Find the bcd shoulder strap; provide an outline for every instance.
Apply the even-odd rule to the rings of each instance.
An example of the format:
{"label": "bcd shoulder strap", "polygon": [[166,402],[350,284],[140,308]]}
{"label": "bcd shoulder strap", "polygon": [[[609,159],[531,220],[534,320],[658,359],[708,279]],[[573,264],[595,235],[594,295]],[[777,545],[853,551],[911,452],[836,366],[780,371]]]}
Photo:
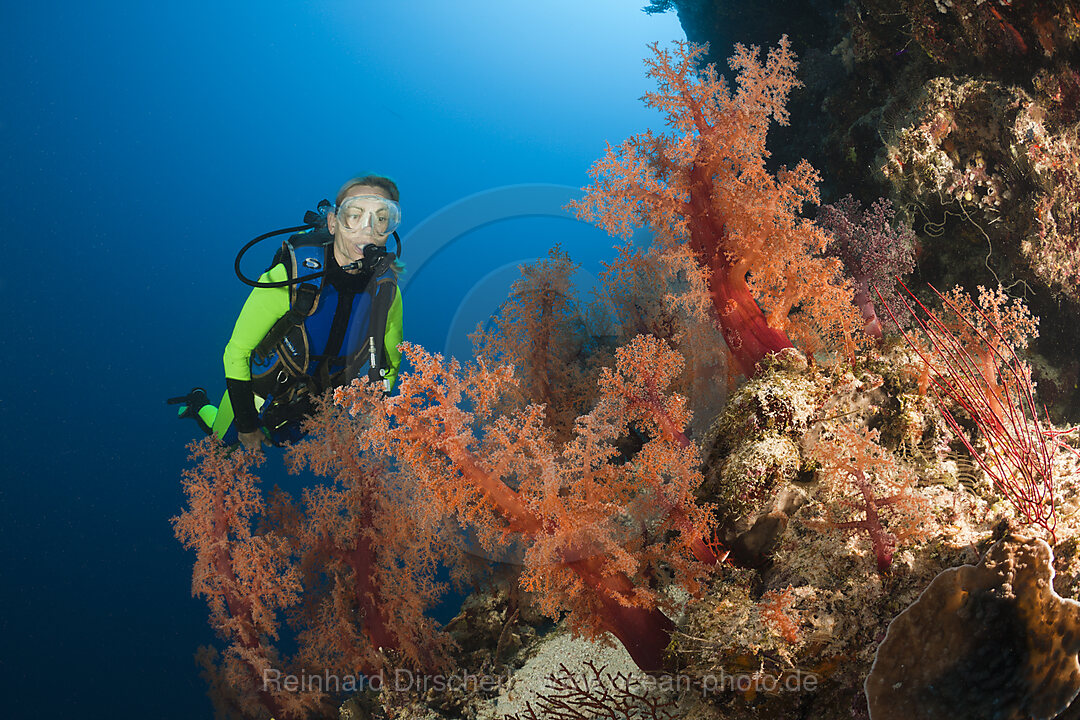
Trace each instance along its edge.
{"label": "bcd shoulder strap", "polygon": [[[323,278],[319,277],[310,281],[291,286],[290,291],[290,306],[288,311],[278,319],[253,351],[254,358],[260,363],[265,362],[292,331],[303,323],[317,308]],[[312,271],[321,271],[324,262],[322,245],[318,243],[299,242],[294,244],[295,236],[284,242],[275,260],[284,264],[290,278],[296,277],[305,270]],[[287,360],[288,353],[283,353],[280,358],[288,365],[294,365]],[[297,372],[303,372],[303,368],[290,368]]]}

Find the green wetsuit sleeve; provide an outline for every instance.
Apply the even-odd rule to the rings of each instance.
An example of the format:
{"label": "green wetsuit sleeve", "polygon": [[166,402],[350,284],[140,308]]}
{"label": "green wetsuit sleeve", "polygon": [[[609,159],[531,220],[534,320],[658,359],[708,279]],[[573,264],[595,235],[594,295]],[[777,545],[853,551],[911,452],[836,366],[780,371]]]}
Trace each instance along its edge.
{"label": "green wetsuit sleeve", "polygon": [[[241,380],[250,380],[250,355],[277,321],[289,311],[289,291],[287,287],[273,288],[261,288],[255,287],[250,293],[236,321],[231,338],[226,346],[223,359],[226,378]],[[261,282],[279,282],[287,279],[287,273],[283,264],[276,264],[259,278]]]}
{"label": "green wetsuit sleeve", "polygon": [[392,389],[399,371],[401,359],[401,352],[398,347],[403,339],[403,308],[400,288],[395,288],[395,296],[387,315],[387,322],[384,337],[384,347],[388,366],[384,379],[384,388],[387,393]]}

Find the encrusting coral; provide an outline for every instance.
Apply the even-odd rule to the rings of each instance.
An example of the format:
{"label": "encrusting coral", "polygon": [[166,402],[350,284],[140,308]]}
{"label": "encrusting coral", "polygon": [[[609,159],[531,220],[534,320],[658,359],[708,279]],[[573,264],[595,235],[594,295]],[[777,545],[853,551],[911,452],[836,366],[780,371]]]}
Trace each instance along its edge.
{"label": "encrusting coral", "polygon": [[1011,535],[995,543],[978,564],[946,569],[930,584],[917,601],[892,621],[865,685],[872,720],[980,720],[984,718],[1049,720],[1065,710],[1080,691],[1080,602],[1059,597],[1053,587],[1053,551],[1044,541]]}
{"label": "encrusting coral", "polygon": [[[900,200],[917,208],[921,217],[916,230],[946,253],[953,267],[946,277],[954,283],[958,272],[969,275],[983,265],[1004,276],[1006,272],[1025,278],[1035,278],[1074,302],[1078,300],[1080,224],[1073,200],[1080,185],[1080,135],[1075,125],[1056,126],[1039,103],[1022,88],[985,79],[936,78],[928,82],[910,108],[911,117],[886,136],[880,173],[891,184]],[[1013,268],[1002,261],[1005,257],[1014,260]]]}
{"label": "encrusting coral", "polygon": [[[860,689],[887,623],[915,600],[934,577],[947,568],[975,561],[996,528],[1012,520],[1010,508],[988,482],[975,493],[957,480],[956,453],[964,453],[931,400],[922,403],[916,436],[892,429],[884,438],[876,428],[907,427],[911,404],[900,399],[918,396],[917,377],[907,366],[919,357],[894,338],[858,356],[857,367],[813,367],[795,357],[774,356],[733,398],[714,428],[706,478],[717,477],[716,466],[731,467],[730,488],[753,488],[757,474],[742,458],[776,427],[776,439],[792,440],[798,453],[782,467],[797,466],[799,471],[772,472],[778,465],[769,461],[760,467],[772,480],[767,493],[749,506],[731,493],[706,496],[717,503],[718,518],[734,506],[764,518],[785,493],[801,498],[782,524],[765,559],[748,568],[734,552],[737,566],[725,565],[712,577],[704,597],[690,605],[675,637],[684,672],[698,679],[738,671],[755,678],[754,690],[741,703],[730,697],[713,699],[710,718],[833,717],[836,707],[866,708]],[[770,693],[767,689],[795,673],[811,673],[819,681],[816,693]],[[1075,467],[1064,461],[1074,457],[1068,451],[1061,455],[1061,506],[1076,507]],[[1059,532],[1059,547],[1070,548],[1067,587],[1076,587],[1075,541],[1076,525],[1070,519],[1068,532]],[[868,499],[856,477],[860,469],[871,493]],[[728,485],[711,480],[704,487],[721,491]],[[771,408],[766,421],[761,408]],[[878,515],[873,524],[868,507]]]}

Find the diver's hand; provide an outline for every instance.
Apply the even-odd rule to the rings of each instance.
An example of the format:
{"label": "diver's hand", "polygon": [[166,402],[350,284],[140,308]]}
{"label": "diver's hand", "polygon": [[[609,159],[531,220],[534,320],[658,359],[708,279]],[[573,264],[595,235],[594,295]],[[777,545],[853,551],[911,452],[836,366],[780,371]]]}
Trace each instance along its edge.
{"label": "diver's hand", "polygon": [[250,432],[239,432],[238,435],[239,440],[244,449],[249,450],[261,451],[261,447],[266,441],[266,437],[261,429]]}

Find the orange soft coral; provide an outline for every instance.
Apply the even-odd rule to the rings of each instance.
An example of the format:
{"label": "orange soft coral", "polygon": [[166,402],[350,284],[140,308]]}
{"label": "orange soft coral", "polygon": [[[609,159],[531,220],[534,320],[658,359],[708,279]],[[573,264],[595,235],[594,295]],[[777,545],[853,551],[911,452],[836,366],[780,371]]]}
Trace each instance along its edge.
{"label": "orange soft coral", "polygon": [[376,674],[387,664],[382,651],[393,651],[400,662],[416,668],[433,669],[443,664],[449,640],[425,613],[439,602],[446,587],[435,580],[441,565],[456,566],[460,553],[428,506],[414,502],[407,486],[392,469],[358,453],[355,439],[362,423],[331,403],[324,404],[307,423],[312,436],[290,449],[289,460],[294,473],[306,465],[320,475],[333,477],[333,484],[308,487],[304,492],[304,513],[290,530],[301,556],[306,585],[326,590],[308,597],[299,638],[302,661],[307,668],[330,668],[349,673]]}
{"label": "orange soft coral", "polygon": [[[692,591],[698,591],[703,560],[715,560],[701,542],[710,512],[694,503],[693,492],[701,481],[696,450],[681,431],[688,418],[684,398],[666,394],[666,385],[679,370],[679,357],[653,338],[640,337],[619,351],[615,369],[605,371],[594,411],[577,419],[572,439],[558,445],[544,424],[543,408],[535,404],[508,414],[495,414],[499,393],[515,380],[511,368],[480,365],[467,369],[407,343],[402,346],[416,372],[402,377],[400,396],[378,399],[358,383],[336,391],[337,402],[369,418],[371,428],[360,437],[366,451],[391,455],[417,482],[425,503],[444,510],[475,529],[482,544],[491,553],[514,540],[526,546],[523,585],[537,592],[542,609],[552,615],[568,610],[571,627],[590,636],[612,631],[643,669],[658,670],[673,626],[663,611],[665,600],[652,583],[661,566],[673,572],[676,580]],[[615,441],[632,424],[649,437],[642,448],[630,459],[620,458]]]}
{"label": "orange soft coral", "polygon": [[575,419],[590,406],[595,394],[595,374],[583,359],[590,341],[584,317],[572,290],[572,277],[578,268],[557,245],[545,259],[519,267],[522,277],[511,286],[510,294],[492,318],[490,329],[478,331],[471,336],[478,354],[492,363],[508,363],[514,366],[520,380],[520,398],[512,398],[519,406],[531,402],[545,405],[545,422],[562,441],[571,435]]}
{"label": "orange soft coral", "polygon": [[766,592],[758,604],[759,613],[762,621],[770,632],[782,638],[787,642],[793,644],[797,643],[799,639],[799,631],[798,616],[794,609],[796,599],[791,585],[781,590],[771,590]]}
{"label": "orange soft coral", "polygon": [[290,560],[286,539],[275,532],[256,533],[253,527],[266,508],[251,467],[256,460],[256,453],[231,452],[211,436],[189,447],[195,466],[184,473],[183,486],[189,502],[187,509],[171,520],[178,540],[196,552],[191,594],[205,598],[211,609],[211,624],[221,637],[231,643],[216,673],[215,686],[233,695],[228,701],[252,716],[267,713],[283,718],[304,716],[322,700],[318,693],[291,693],[264,681],[282,668],[272,642],[278,638],[281,610],[299,602],[300,576]]}
{"label": "orange soft coral", "polygon": [[730,63],[737,76],[737,87],[731,90],[710,64],[699,77],[695,67],[706,48],[678,42],[672,52],[653,45],[654,57],[646,60],[649,76],[657,79],[658,91],[645,95],[646,104],[667,114],[671,134],[641,133],[612,148],[590,171],[596,182],[582,201],[571,204],[581,217],[592,220],[612,233],[627,236],[635,226],[648,225],[657,233],[660,253],[675,253],[689,247],[705,280],[712,312],[738,368],[748,376],[765,355],[792,346],[792,337],[813,352],[823,347],[851,351],[861,322],[852,302],[853,289],[841,276],[839,260],[821,256],[829,240],[821,229],[799,215],[805,203],[817,203],[817,172],[803,160],[794,170],[767,171],[766,133],[771,122],[787,123],[786,100],[796,86],[794,56],[785,36],[761,64],[757,49],[738,45]]}
{"label": "orange soft coral", "polygon": [[892,454],[878,443],[879,431],[852,424],[844,424],[831,429],[825,438],[815,446],[813,452],[824,477],[823,492],[819,498],[824,501],[825,521],[804,521],[809,526],[820,530],[837,531],[848,534],[863,532],[869,537],[879,573],[886,573],[891,566],[894,552],[900,544],[925,537],[925,521],[930,512],[929,503],[914,490],[916,477],[910,469],[900,464]]}
{"label": "orange soft coral", "polygon": [[[173,522],[177,538],[196,553],[192,590],[210,604],[212,626],[229,645],[218,663],[214,652],[202,653],[216,706],[232,708],[245,717],[309,717],[330,707],[330,691],[342,690],[320,684],[289,687],[280,681],[297,673],[353,678],[379,674],[393,664],[428,669],[439,666],[449,642],[426,614],[446,589],[435,579],[441,563],[453,564],[456,547],[432,520],[434,508],[414,501],[410,489],[393,471],[357,454],[355,436],[363,424],[332,404],[321,408],[308,423],[312,437],[289,451],[293,470],[307,465],[318,474],[334,476],[331,483],[306,488],[302,505],[294,504],[287,494],[278,490],[267,503],[251,470],[256,454],[227,449],[212,437],[193,445],[194,467],[183,474],[188,506]],[[278,650],[279,632],[284,613],[289,612],[297,652],[291,659]]]}

